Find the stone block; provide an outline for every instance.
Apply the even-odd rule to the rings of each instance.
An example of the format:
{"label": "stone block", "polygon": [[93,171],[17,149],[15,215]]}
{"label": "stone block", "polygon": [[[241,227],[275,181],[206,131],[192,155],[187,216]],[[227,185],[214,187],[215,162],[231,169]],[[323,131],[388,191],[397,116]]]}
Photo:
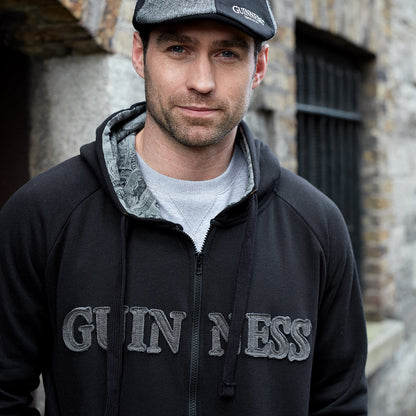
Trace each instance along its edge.
{"label": "stone block", "polygon": [[364,199],[364,207],[368,210],[385,210],[391,207],[392,203],[391,199],[381,196],[377,196],[379,197],[368,197]]}
{"label": "stone block", "polygon": [[30,169],[32,176],[45,170],[57,163],[79,153],[79,149],[81,145],[94,140],[96,126],[114,111],[128,107],[135,102],[143,100],[144,96],[143,82],[135,72],[129,58],[118,55],[97,54],[86,56],[74,56],[50,59],[44,62],[36,62],[32,76],[32,83],[35,87],[33,94],[31,122],[32,128],[32,149],[30,157],[31,164]]}
{"label": "stone block", "polygon": [[394,356],[403,340],[405,329],[404,324],[400,321],[388,319],[376,322],[378,321],[367,321],[368,345],[368,358],[366,368],[366,374],[368,378],[372,375],[381,367]]}
{"label": "stone block", "polygon": [[382,243],[388,241],[390,234],[389,230],[375,230],[371,231],[365,232],[363,238],[364,242],[369,243]]}
{"label": "stone block", "polygon": [[85,7],[88,2],[88,0],[58,0],[61,5],[66,9],[72,13],[74,17],[78,20],[81,19],[82,15],[85,10]]}

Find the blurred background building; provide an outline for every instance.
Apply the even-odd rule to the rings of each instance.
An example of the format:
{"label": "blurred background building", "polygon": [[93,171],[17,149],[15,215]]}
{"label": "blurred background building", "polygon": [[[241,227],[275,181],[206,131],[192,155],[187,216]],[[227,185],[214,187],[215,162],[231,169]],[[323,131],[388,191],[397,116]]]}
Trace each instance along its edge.
{"label": "blurred background building", "polygon": [[[347,221],[359,265],[369,333],[369,356],[367,371],[369,379],[371,416],[416,416],[416,67],[416,1],[409,0],[272,0],[271,4],[278,23],[278,36],[271,41],[269,72],[263,84],[256,92],[247,120],[259,137],[271,146],[283,165],[305,177],[330,196],[340,207]],[[130,23],[135,0],[1,0],[0,5],[0,126],[0,207],[16,188],[33,176],[77,153],[80,145],[94,140],[96,126],[111,113],[144,99],[143,83],[131,67],[130,56],[133,29]]]}

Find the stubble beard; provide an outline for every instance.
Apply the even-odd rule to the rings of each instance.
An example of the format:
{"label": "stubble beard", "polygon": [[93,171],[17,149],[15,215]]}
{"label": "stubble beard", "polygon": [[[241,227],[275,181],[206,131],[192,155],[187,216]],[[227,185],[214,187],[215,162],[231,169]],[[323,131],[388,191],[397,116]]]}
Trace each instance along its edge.
{"label": "stubble beard", "polygon": [[[145,68],[145,90],[148,116],[150,116],[158,126],[169,138],[186,147],[201,148],[218,144],[238,125],[248,110],[249,97],[245,96],[244,99],[235,100],[237,105],[232,110],[230,104],[226,99],[220,99],[212,94],[201,94],[196,91],[190,91],[186,96],[182,94],[175,94],[168,97],[166,103],[160,93],[155,89],[151,76]],[[190,106],[193,105],[205,106],[209,108],[216,108],[218,114],[212,118],[203,118],[189,117],[179,113],[178,106]]]}

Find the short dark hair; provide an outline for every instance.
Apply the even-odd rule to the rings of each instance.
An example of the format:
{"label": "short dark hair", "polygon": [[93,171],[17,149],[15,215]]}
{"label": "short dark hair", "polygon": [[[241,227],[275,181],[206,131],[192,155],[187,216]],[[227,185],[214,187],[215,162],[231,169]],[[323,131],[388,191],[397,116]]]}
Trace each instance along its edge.
{"label": "short dark hair", "polygon": [[257,58],[263,46],[263,41],[262,41],[258,39],[254,39],[254,51],[255,59],[257,62]]}
{"label": "short dark hair", "polygon": [[148,47],[150,35],[151,30],[150,29],[146,30],[143,29],[143,30],[139,32],[140,37],[142,41],[143,46],[144,56],[146,55]]}
{"label": "short dark hair", "polygon": [[[147,28],[142,30],[139,33],[140,36],[142,41],[144,53],[144,58],[146,55],[147,51],[149,42],[150,34],[153,28],[149,27]],[[263,46],[263,41],[262,41],[258,39],[254,39],[254,56],[256,61],[258,59],[257,58]]]}

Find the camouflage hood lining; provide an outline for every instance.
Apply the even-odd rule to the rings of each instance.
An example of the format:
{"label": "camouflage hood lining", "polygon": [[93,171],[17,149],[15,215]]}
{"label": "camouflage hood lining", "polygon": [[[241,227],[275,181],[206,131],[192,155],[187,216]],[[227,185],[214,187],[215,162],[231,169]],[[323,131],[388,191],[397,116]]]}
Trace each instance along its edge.
{"label": "camouflage hood lining", "polygon": [[[161,215],[155,198],[146,185],[139,167],[135,145],[135,136],[144,126],[146,115],[146,104],[142,102],[118,113],[108,120],[104,128],[101,139],[105,164],[110,181],[118,200],[128,214],[141,218],[147,218],[162,219]],[[254,186],[254,178],[252,162],[247,142],[241,132],[238,137],[242,139],[238,141],[242,149],[248,164],[249,177],[246,195],[250,193]]]}

